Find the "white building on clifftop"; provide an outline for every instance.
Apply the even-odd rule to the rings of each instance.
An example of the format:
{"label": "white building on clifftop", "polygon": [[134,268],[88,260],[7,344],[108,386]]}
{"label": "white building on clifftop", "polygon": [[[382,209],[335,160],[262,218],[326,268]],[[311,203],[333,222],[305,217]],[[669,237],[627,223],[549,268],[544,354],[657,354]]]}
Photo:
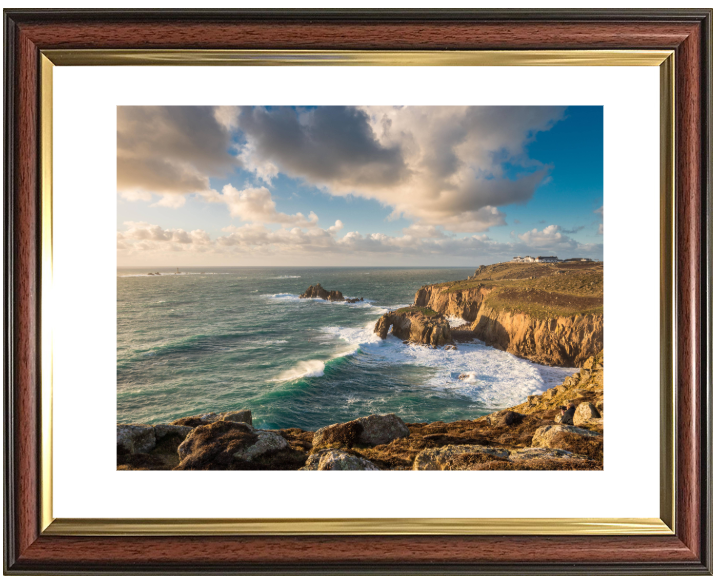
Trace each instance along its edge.
{"label": "white building on clifftop", "polygon": [[515,256],[511,262],[516,263],[552,263],[560,261],[556,256],[535,256],[537,257],[529,256]]}

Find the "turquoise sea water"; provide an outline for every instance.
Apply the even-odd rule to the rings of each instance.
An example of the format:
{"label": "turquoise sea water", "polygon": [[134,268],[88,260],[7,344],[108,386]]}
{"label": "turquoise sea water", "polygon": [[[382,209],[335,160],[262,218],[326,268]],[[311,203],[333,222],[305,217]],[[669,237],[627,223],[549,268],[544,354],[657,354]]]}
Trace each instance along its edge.
{"label": "turquoise sea water", "polygon": [[[199,413],[251,408],[256,428],[299,427],[310,430],[374,413],[396,413],[407,422],[448,421],[475,417],[525,400],[526,396],[554,386],[575,370],[540,366],[479,343],[461,344],[456,352],[404,345],[393,335],[382,341],[372,333],[373,324],[386,310],[410,304],[420,285],[467,278],[474,268],[185,268],[177,275],[174,268],[118,268],[117,303],[117,414],[119,422],[157,423]],[[347,297],[364,297],[365,303],[349,304],[297,298],[309,285],[319,282],[328,290],[339,290]],[[148,272],[161,272],[161,276],[148,276]]]}

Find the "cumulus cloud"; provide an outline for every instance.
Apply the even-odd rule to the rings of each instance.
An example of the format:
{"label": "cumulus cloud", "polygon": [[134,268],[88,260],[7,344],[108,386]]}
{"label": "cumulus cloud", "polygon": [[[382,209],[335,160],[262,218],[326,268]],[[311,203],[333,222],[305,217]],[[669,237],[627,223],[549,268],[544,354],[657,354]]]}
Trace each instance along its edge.
{"label": "cumulus cloud", "polygon": [[275,223],[293,226],[315,226],[319,218],[311,211],[307,217],[300,213],[292,215],[279,212],[269,190],[264,187],[239,190],[229,184],[224,186],[221,194],[214,190],[202,193],[202,197],[209,202],[222,203],[227,205],[232,216],[244,221],[259,223]]}
{"label": "cumulus cloud", "polygon": [[542,230],[534,229],[518,236],[519,240],[528,246],[533,247],[556,250],[570,250],[578,248],[578,242],[562,233],[559,225],[550,225]]}
{"label": "cumulus cloud", "polygon": [[[551,167],[532,160],[526,155],[526,146],[539,131],[548,130],[563,117],[564,109],[555,107],[322,107],[298,112],[288,107],[239,109],[237,123],[247,140],[239,155],[244,167],[268,183],[281,172],[340,196],[351,194],[373,199],[393,208],[393,215],[459,232],[482,232],[491,227],[505,224],[505,214],[496,207],[528,201],[546,178]],[[519,168],[519,175],[511,177],[507,172],[508,164]]]}
{"label": "cumulus cloud", "polygon": [[[227,119],[225,125],[220,123],[213,108],[194,106],[169,106],[163,107],[141,106],[118,106],[117,111],[117,188],[120,195],[129,200],[149,200],[152,194],[163,195],[157,205],[166,206],[177,206],[181,202],[172,196],[209,190],[209,177],[224,176],[239,162],[230,151],[230,132],[231,122]],[[219,118],[232,117],[231,112],[218,113]]]}
{"label": "cumulus cloud", "polygon": [[295,176],[302,177],[313,184],[330,185],[344,191],[350,191],[356,187],[374,189],[396,184],[408,175],[400,148],[396,143],[381,144],[372,131],[368,114],[355,107],[326,106],[297,113],[294,109],[283,107],[268,109],[262,107],[244,108],[240,113],[238,123],[248,141],[240,157],[248,168],[256,172],[264,179],[279,171]]}

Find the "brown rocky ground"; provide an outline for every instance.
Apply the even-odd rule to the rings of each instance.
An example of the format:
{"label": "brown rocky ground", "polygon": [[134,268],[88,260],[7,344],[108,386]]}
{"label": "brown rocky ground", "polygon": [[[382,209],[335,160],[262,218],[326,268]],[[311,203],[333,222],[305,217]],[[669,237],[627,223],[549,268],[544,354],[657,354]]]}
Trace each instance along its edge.
{"label": "brown rocky ground", "polygon": [[[404,423],[395,415],[373,415],[350,422],[329,426],[314,432],[297,428],[269,431],[255,429],[248,411],[204,415],[182,419],[166,426],[118,425],[118,470],[213,470],[222,469],[299,470],[488,470],[600,470],[603,466],[603,353],[586,361],[582,369],[559,385],[516,406],[475,419],[452,422]],[[571,403],[578,408],[568,424],[560,424],[561,407]]]}

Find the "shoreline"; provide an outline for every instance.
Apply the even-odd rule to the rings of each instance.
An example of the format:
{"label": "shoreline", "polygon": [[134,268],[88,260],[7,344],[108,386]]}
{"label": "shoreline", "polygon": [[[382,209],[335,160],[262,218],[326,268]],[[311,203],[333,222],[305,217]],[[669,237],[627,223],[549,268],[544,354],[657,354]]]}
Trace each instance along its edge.
{"label": "shoreline", "polygon": [[[475,419],[450,422],[408,423],[393,414],[373,414],[351,421],[326,426],[314,432],[297,428],[266,430],[253,428],[250,410],[205,414],[180,419],[168,424],[148,425],[117,425],[117,454],[118,470],[512,470],[601,470],[603,466],[603,353],[587,361],[579,372],[567,377],[564,382],[540,395],[529,396],[526,402]],[[560,407],[572,402],[577,406],[573,419],[562,424]]]}

